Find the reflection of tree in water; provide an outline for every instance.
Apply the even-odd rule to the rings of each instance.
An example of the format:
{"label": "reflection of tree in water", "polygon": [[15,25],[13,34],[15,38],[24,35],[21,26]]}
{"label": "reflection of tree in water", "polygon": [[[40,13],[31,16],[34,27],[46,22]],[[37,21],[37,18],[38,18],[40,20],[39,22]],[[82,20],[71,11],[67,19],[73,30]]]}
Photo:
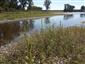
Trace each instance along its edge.
{"label": "reflection of tree in water", "polygon": [[33,29],[34,27],[33,21],[34,22],[31,18],[30,20],[26,21],[28,20],[21,21],[23,22],[21,26],[21,30],[27,32],[25,31],[29,31]]}
{"label": "reflection of tree in water", "polygon": [[67,19],[73,18],[73,14],[69,14],[71,15],[64,15],[64,20],[69,20]]}
{"label": "reflection of tree in water", "polygon": [[5,43],[2,43],[9,40],[11,40],[16,37],[19,36],[20,28],[19,24],[17,23],[19,22],[9,22],[11,23],[6,23],[0,24],[0,45]]}
{"label": "reflection of tree in water", "polygon": [[4,42],[10,41],[19,36],[20,36],[20,32],[24,32],[28,31],[28,32],[34,28],[34,23],[33,25],[34,21],[32,20],[27,21],[23,20],[25,21],[19,21],[7,23],[0,24],[0,47],[3,43],[4,45]]}
{"label": "reflection of tree in water", "polygon": [[45,24],[49,24],[50,22],[50,20],[48,16],[46,19],[45,17]]}
{"label": "reflection of tree in water", "polygon": [[29,28],[31,31],[34,27],[34,22],[31,18],[29,21]]}
{"label": "reflection of tree in water", "polygon": [[83,17],[85,17],[85,14],[80,14],[81,19]]}
{"label": "reflection of tree in water", "polygon": [[22,26],[23,26],[22,29],[24,32],[29,31],[29,26],[28,21],[24,20]]}

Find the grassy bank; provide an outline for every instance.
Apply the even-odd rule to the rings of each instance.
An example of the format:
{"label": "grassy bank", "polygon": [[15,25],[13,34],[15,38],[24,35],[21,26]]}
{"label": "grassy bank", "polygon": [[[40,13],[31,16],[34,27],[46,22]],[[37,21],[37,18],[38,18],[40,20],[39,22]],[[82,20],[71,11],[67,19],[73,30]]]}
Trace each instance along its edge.
{"label": "grassy bank", "polygon": [[[41,30],[41,32],[33,34],[32,36],[28,37],[25,35],[26,36],[24,40],[24,43],[27,45],[23,46],[25,45],[21,45],[20,46],[18,44],[18,49],[14,50],[14,54],[13,52],[10,56],[8,56],[5,54],[0,55],[1,59],[0,57],[0,62],[2,62],[2,64],[85,64],[85,28],[81,27],[73,27],[65,28],[61,27],[55,28],[52,27],[48,28],[48,30]],[[21,48],[19,47],[21,46]]]}
{"label": "grassy bank", "polygon": [[38,17],[47,16],[60,15],[65,14],[63,13],[59,13],[58,11],[58,14],[52,14],[56,12],[51,11],[46,12],[44,11],[18,11],[16,12],[4,12],[0,13],[0,20],[11,20],[22,19],[27,18]]}

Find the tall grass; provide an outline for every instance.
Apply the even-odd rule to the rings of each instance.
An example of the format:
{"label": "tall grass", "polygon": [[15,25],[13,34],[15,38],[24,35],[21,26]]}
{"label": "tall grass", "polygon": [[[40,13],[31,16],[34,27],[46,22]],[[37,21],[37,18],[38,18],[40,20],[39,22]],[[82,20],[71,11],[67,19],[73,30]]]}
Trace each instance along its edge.
{"label": "tall grass", "polygon": [[[59,27],[57,28],[51,27],[46,30],[43,30],[40,32],[32,34],[30,37],[25,37],[24,42],[26,45],[20,48],[19,47],[19,52],[16,53],[10,58],[14,60],[9,60],[13,63],[10,64],[85,64],[85,28],[81,27],[71,27],[67,28]],[[10,57],[11,56],[7,57],[4,59],[9,59]],[[6,62],[5,64],[7,64]],[[22,49],[23,48],[25,49]],[[14,58],[16,59],[13,59]]]}

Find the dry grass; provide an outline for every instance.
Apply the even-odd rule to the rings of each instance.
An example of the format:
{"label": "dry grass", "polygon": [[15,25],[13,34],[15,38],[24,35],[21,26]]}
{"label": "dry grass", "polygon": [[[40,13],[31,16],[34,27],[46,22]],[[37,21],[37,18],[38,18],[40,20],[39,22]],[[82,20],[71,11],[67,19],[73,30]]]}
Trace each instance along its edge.
{"label": "dry grass", "polygon": [[[85,64],[85,28],[81,27],[73,27],[65,28],[61,27],[55,28],[52,27],[48,28],[48,30],[41,30],[41,32],[33,34],[32,36],[28,37],[26,35],[24,43],[26,43],[25,47],[27,47],[23,50],[22,48],[18,49],[21,50],[13,55],[8,56],[10,57],[4,56],[6,57],[5,60],[1,60],[5,62],[5,61],[8,62],[10,59],[10,62],[8,64]],[[7,64],[7,63],[3,63],[3,64]],[[3,58],[5,57],[3,56],[2,56]]]}

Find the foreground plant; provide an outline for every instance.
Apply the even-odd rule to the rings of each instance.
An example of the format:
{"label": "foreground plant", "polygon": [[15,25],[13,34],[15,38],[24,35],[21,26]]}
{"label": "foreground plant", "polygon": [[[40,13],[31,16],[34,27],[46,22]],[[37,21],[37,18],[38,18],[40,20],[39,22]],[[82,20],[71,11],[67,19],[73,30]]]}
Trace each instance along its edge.
{"label": "foreground plant", "polygon": [[[22,59],[20,60],[22,61],[15,59],[16,62],[17,60],[17,64],[21,64],[25,63],[23,64],[85,64],[85,28],[81,27],[71,27],[67,28],[59,27],[57,28],[51,27],[49,28],[47,29],[49,30],[43,30],[40,32],[32,34],[30,37],[26,36],[24,40],[24,43],[27,44],[22,47],[26,47],[25,49],[19,48],[19,50],[23,50],[20,52],[24,52],[24,54],[20,53],[18,53],[14,54],[16,58],[17,55],[17,57]],[[13,63],[15,61],[13,60],[12,60]],[[21,63],[19,62],[22,62],[23,60],[23,63]],[[21,56],[18,55],[22,54],[21,55]]]}

